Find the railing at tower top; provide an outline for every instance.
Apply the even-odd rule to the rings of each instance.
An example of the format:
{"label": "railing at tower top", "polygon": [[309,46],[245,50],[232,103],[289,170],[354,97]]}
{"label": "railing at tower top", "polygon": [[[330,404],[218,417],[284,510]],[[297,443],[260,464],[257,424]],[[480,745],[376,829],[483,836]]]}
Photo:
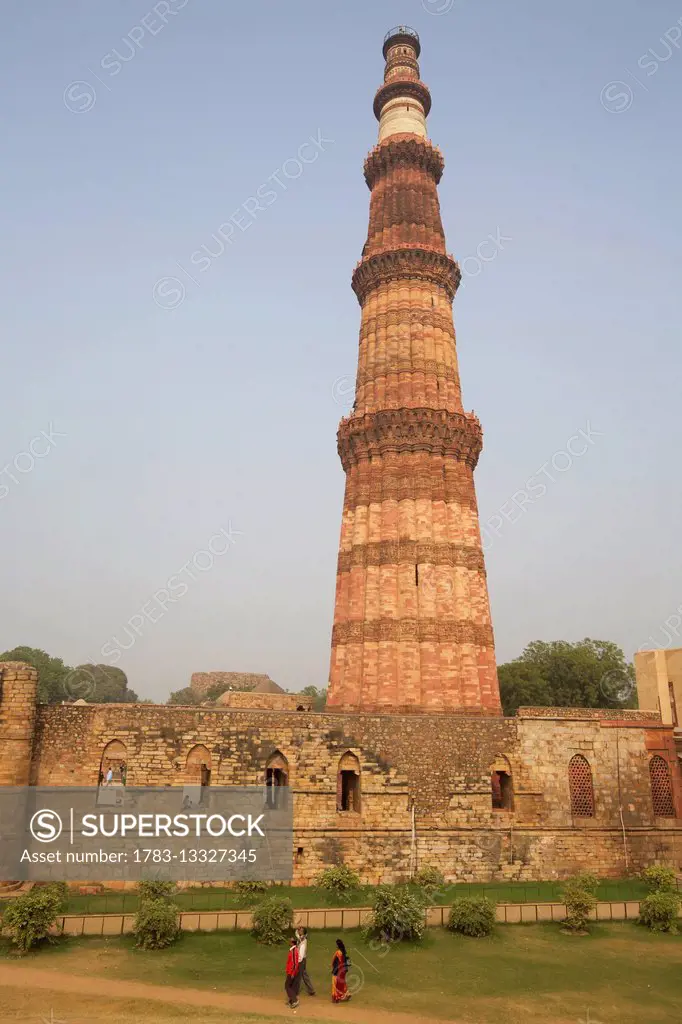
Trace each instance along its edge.
{"label": "railing at tower top", "polygon": [[391,37],[400,35],[409,36],[419,41],[419,35],[414,29],[406,25],[399,25],[389,30],[384,37],[384,43],[388,41]]}

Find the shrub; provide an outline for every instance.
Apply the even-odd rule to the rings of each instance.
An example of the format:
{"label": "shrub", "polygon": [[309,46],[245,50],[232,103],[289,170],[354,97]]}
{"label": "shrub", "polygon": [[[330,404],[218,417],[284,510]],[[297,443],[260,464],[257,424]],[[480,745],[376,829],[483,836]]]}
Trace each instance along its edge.
{"label": "shrub", "polygon": [[596,904],[596,891],[599,881],[590,875],[579,875],[564,882],[562,897],[566,905],[567,914],[564,924],[566,930],[577,933],[585,932]]}
{"label": "shrub", "polygon": [[171,881],[151,880],[138,881],[137,890],[140,900],[161,899],[168,899],[176,893],[176,883]]}
{"label": "shrub", "polygon": [[430,865],[424,865],[413,877],[412,882],[421,889],[428,895],[432,895],[439,890],[444,888],[446,884],[443,874],[436,868]]}
{"label": "shrub", "polygon": [[493,933],[495,922],[495,905],[488,897],[460,897],[453,902],[450,913],[447,928],[451,931],[473,937],[483,937]]}
{"label": "shrub", "polygon": [[671,867],[667,867],[663,865],[654,865],[645,869],[642,873],[641,877],[647,886],[650,892],[669,891],[677,892],[676,871]]}
{"label": "shrub", "polygon": [[317,886],[330,892],[340,900],[344,901],[350,899],[354,891],[358,890],[362,884],[358,875],[347,865],[339,865],[325,869],[318,877],[316,881]]}
{"label": "shrub", "polygon": [[268,945],[281,944],[293,930],[293,908],[290,900],[282,897],[271,896],[261,901],[253,914],[253,928],[252,933],[259,942]]}
{"label": "shrub", "polygon": [[149,950],[167,948],[178,938],[180,932],[178,920],[178,906],[166,897],[158,896],[150,898],[141,899],[138,911],[134,923],[133,932],[137,940],[136,944],[139,948]]}
{"label": "shrub", "polygon": [[269,883],[264,881],[250,880],[242,880],[235,883],[234,889],[240,902],[246,904],[256,902],[266,894],[269,888]]}
{"label": "shrub", "polygon": [[2,924],[21,953],[26,953],[37,944],[46,939],[50,939],[50,930],[54,925],[61,909],[68,889],[65,883],[56,883],[43,886],[37,886],[19,896],[10,902],[4,913]]}
{"label": "shrub", "polygon": [[597,877],[589,873],[581,873],[567,880],[565,884],[564,888],[569,887],[583,890],[594,896],[598,895],[597,894],[600,882]]}
{"label": "shrub", "polygon": [[644,925],[654,932],[663,932],[676,933],[680,899],[678,893],[664,889],[660,889],[653,892],[640,902],[640,914],[637,922]]}
{"label": "shrub", "polygon": [[372,917],[365,929],[366,937],[377,937],[386,941],[419,940],[423,937],[425,925],[424,902],[423,897],[406,886],[393,886],[381,885],[374,892]]}

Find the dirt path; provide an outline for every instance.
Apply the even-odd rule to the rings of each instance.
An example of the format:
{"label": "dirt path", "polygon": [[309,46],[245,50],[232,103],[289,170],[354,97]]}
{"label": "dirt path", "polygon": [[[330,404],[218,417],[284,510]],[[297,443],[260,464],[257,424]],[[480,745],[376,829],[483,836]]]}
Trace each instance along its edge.
{"label": "dirt path", "polygon": [[394,1013],[367,1008],[352,1002],[343,1006],[335,1006],[325,997],[310,998],[302,995],[299,1011],[291,1011],[284,1004],[284,994],[278,999],[186,988],[178,988],[127,981],[114,981],[99,977],[86,977],[14,965],[0,965],[0,986],[19,986],[101,998],[122,999],[134,999],[183,1005],[197,1009],[201,1007],[219,1008],[241,1014],[260,1014],[266,1016],[301,1017],[314,1020],[321,1019],[327,1021],[337,1016],[346,1024],[388,1024],[456,1024],[456,1022],[412,1014]]}

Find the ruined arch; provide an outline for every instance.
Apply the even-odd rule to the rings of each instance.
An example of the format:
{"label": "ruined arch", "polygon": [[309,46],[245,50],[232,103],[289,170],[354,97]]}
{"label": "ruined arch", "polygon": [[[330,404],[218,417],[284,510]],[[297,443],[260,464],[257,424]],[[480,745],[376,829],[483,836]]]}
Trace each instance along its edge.
{"label": "ruined arch", "polygon": [[594,817],[595,811],[594,793],[591,767],[586,758],[580,754],[576,754],[571,758],[568,768],[568,773],[571,809],[572,817]]}
{"label": "ruined arch", "polygon": [[337,811],[361,813],[361,767],[358,757],[349,750],[339,760],[337,775]]}
{"label": "ruined arch", "polygon": [[210,784],[210,780],[212,763],[211,754],[207,747],[202,744],[198,744],[191,748],[187,755],[185,767],[185,784],[206,787]]}
{"label": "ruined arch", "polygon": [[112,740],[105,746],[101,757],[99,770],[98,785],[125,785],[127,774],[127,747],[121,740]]}
{"label": "ruined arch", "polygon": [[513,775],[511,765],[507,757],[503,755],[498,755],[490,766],[492,809],[496,811],[514,811]]}

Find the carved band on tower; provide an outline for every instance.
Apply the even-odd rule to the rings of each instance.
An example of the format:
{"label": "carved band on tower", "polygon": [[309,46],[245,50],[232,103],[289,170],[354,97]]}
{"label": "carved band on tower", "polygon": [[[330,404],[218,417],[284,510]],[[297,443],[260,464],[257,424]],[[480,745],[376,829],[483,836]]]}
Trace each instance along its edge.
{"label": "carved band on tower", "polygon": [[337,444],[346,479],[336,591],[328,706],[367,711],[501,713],[488,594],[473,475],[483,443],[480,423],[462,407],[452,306],[460,278],[459,266],[446,251],[437,190],[445,161],[427,137],[426,120],[431,104],[430,92],[419,76],[420,41],[415,31],[402,25],[388,33],[384,41],[385,75],[373,105],[379,124],[379,142],[366,159],[363,173],[371,193],[368,237],[351,282],[362,309],[355,401],[351,415],[340,422]]}

